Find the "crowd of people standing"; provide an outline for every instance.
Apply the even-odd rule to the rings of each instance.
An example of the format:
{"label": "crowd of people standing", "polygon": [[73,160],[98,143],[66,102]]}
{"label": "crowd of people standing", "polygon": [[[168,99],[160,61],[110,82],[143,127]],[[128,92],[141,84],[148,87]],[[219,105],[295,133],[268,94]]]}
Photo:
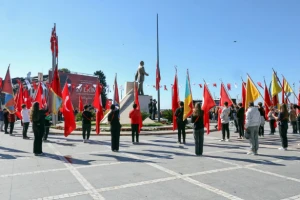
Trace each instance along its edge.
{"label": "crowd of people standing", "polygon": [[[260,102],[255,106],[253,102],[249,103],[247,112],[241,103],[229,107],[226,101],[224,105],[217,107],[221,110],[219,118],[221,122],[222,136],[221,141],[230,141],[230,133],[229,124],[232,120],[236,129],[235,133],[239,133],[238,139],[249,139],[250,145],[250,150],[248,154],[257,156],[259,147],[259,137],[264,137],[264,130],[265,122],[268,121],[270,128],[270,135],[274,135],[276,131],[277,126],[282,144],[279,150],[287,150],[288,146],[288,142],[287,133],[290,121],[293,134],[300,133],[300,106],[292,104],[288,107],[287,103],[280,105],[280,110],[270,106],[270,111],[266,114],[262,103]],[[30,111],[24,104],[21,112],[23,129],[22,131],[23,139],[30,139],[27,135],[29,124],[32,123],[32,129],[34,134],[33,153],[37,156],[43,155],[42,146],[43,141],[47,142],[49,131],[51,124],[51,117],[46,108],[40,109],[39,102],[34,102]],[[195,143],[195,155],[203,155],[204,131],[204,114],[200,103],[196,103],[191,118],[191,122],[193,125],[193,132]],[[119,107],[111,105],[108,117],[108,123],[110,124],[111,138],[111,147],[114,152],[119,151],[120,134],[121,130]],[[174,114],[176,118],[178,137],[178,144],[186,144],[186,133],[185,131],[187,120],[183,118],[184,110],[184,103],[179,101],[179,107]],[[17,117],[15,113],[9,113],[6,109],[0,110],[0,131],[12,135]],[[83,142],[86,143],[90,139],[92,115],[90,105],[85,105],[82,114],[82,132]],[[132,137],[132,143],[139,143],[139,125],[140,111],[136,109],[137,105],[133,103],[133,108],[128,117],[131,119]],[[156,110],[156,100],[151,100],[149,104],[149,111],[153,114],[151,118],[154,119]]]}

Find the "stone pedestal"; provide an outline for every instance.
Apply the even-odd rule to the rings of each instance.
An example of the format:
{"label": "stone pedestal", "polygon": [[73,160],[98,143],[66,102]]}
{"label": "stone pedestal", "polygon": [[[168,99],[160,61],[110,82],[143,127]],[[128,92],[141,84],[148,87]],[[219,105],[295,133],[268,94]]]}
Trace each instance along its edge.
{"label": "stone pedestal", "polygon": [[[134,99],[134,89],[133,91],[134,86],[134,82],[126,82],[125,85],[125,95],[123,99],[121,100],[120,105],[120,120],[121,124],[130,124],[129,112],[133,109]],[[148,105],[152,96],[146,95],[139,95],[139,98],[140,108],[142,112],[148,112]],[[107,114],[103,119],[101,123],[106,123],[107,121]]]}

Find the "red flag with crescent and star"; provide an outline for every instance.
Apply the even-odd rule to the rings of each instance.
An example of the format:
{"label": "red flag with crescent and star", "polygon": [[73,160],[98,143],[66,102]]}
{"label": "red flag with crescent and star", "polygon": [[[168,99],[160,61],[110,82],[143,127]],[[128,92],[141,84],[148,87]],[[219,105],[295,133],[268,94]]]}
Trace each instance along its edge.
{"label": "red flag with crescent and star", "polygon": [[68,88],[68,85],[66,81],[62,93],[63,104],[62,109],[62,113],[64,117],[64,136],[66,137],[71,134],[71,132],[75,130],[76,128],[76,124],[75,120],[74,109],[72,105]]}

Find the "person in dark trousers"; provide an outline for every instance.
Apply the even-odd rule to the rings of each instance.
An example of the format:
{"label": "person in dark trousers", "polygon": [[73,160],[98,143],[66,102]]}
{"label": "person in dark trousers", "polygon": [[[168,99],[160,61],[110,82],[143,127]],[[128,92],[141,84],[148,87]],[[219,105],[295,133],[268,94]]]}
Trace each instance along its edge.
{"label": "person in dark trousers", "polygon": [[270,127],[270,135],[274,135],[275,131],[275,127],[276,119],[272,116],[276,114],[275,113],[274,107],[270,107],[270,110],[268,114],[268,118]]}
{"label": "person in dark trousers", "polygon": [[237,118],[237,108],[235,107],[237,107],[234,103],[231,107],[231,112],[232,118],[234,122],[234,124],[236,128],[236,129],[235,133],[239,133],[239,128]]}
{"label": "person in dark trousers", "polygon": [[10,113],[9,112],[8,119],[10,126],[10,130],[9,134],[12,135],[13,134],[14,126],[16,119],[15,113]]}
{"label": "person in dark trousers", "polygon": [[9,134],[7,130],[8,129],[9,119],[8,121],[9,111],[8,113],[7,109],[3,109],[4,123],[4,130],[5,134]]}
{"label": "person in dark trousers", "polygon": [[273,116],[276,120],[278,122],[280,137],[281,137],[282,147],[278,149],[280,150],[287,150],[288,146],[287,132],[288,126],[289,114],[287,109],[287,105],[286,104],[282,104],[280,108],[280,112],[278,116],[273,115]]}
{"label": "person in dark trousers", "polygon": [[29,139],[29,137],[27,135],[28,128],[30,123],[30,110],[28,109],[27,108],[25,104],[24,105],[23,103],[21,112],[23,127],[23,139]]}
{"label": "person in dark trousers", "polygon": [[178,143],[182,144],[181,143],[181,134],[183,139],[183,144],[185,144],[186,135],[185,130],[185,121],[183,121],[184,107],[184,102],[181,101],[179,104],[180,106],[175,112],[177,126],[178,132]]}
{"label": "person in dark trousers", "polygon": [[152,103],[152,120],[155,120],[156,118],[157,107],[156,104],[157,106],[157,101],[154,99]]}
{"label": "person in dark trousers", "polygon": [[47,139],[49,134],[50,128],[52,124],[51,120],[52,120],[51,114],[50,113],[46,113],[45,122],[45,132],[43,137],[43,141],[45,142],[49,142],[48,141]]}
{"label": "person in dark trousers", "polygon": [[294,108],[295,110],[298,109],[297,119],[296,124],[297,122],[297,129],[300,135],[300,106],[299,106],[295,104],[294,103]]}
{"label": "person in dark trousers", "polygon": [[32,106],[32,111],[31,109],[30,117],[32,124],[34,135],[33,154],[34,152],[35,156],[41,156],[43,155],[42,146],[42,141],[44,132],[45,120],[45,110],[40,110],[39,108],[39,104],[38,102],[34,102]]}
{"label": "person in dark trousers", "polygon": [[85,105],[84,108],[84,110],[82,114],[82,132],[83,142],[85,143],[89,140],[91,129],[91,125],[92,113],[90,111],[90,107],[87,105]]}
{"label": "person in dark trousers", "polygon": [[265,117],[265,110],[264,110],[262,102],[259,102],[258,105],[258,109],[260,113],[261,123],[259,129],[259,135],[260,137],[264,137],[264,133]]}
{"label": "person in dark trousers", "polygon": [[137,108],[137,104],[134,103],[133,106],[133,110],[131,110],[129,114],[129,118],[131,118],[131,122],[132,136],[132,143],[134,143],[134,139],[136,135],[136,142],[139,143],[139,120],[141,116],[140,115],[140,110],[135,109]]}
{"label": "person in dark trousers", "polygon": [[227,137],[226,141],[229,141],[230,137],[229,127],[230,115],[230,108],[228,108],[228,102],[224,102],[224,106],[220,115],[220,117],[222,125],[222,137],[221,141],[225,141],[225,130],[227,133]]}
{"label": "person in dark trousers", "polygon": [[149,114],[149,118],[152,119],[152,99],[150,99],[150,101],[148,105]]}
{"label": "person in dark trousers", "polygon": [[110,123],[111,137],[111,147],[112,151],[117,152],[119,151],[119,145],[120,135],[121,125],[119,119],[119,108],[118,110],[114,104],[112,105],[111,106],[111,111],[108,115],[108,122]]}
{"label": "person in dark trousers", "polygon": [[5,131],[3,130],[4,122],[4,114],[2,109],[1,108],[1,104],[0,106],[0,132],[1,132]]}
{"label": "person in dark trousers", "polygon": [[245,117],[245,110],[241,102],[240,104],[239,102],[238,107],[237,114],[237,118],[239,129],[239,135],[238,139],[243,139],[244,137],[244,125],[245,119],[244,121]]}
{"label": "person in dark trousers", "polygon": [[290,107],[289,119],[292,126],[293,132],[293,134],[297,134],[297,117],[296,108],[295,110],[293,103]]}
{"label": "person in dark trousers", "polygon": [[204,132],[203,112],[201,109],[200,103],[196,103],[195,108],[194,110],[191,118],[191,122],[194,123],[193,131],[195,142],[195,153],[197,156],[201,156],[203,153]]}

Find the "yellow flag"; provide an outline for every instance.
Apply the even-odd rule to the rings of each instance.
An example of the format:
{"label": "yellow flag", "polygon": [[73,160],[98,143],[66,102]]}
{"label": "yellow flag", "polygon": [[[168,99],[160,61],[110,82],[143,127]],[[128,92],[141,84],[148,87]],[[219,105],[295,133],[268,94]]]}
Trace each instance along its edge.
{"label": "yellow flag", "polygon": [[293,90],[289,84],[284,77],[284,92],[287,93],[293,93]]}
{"label": "yellow flag", "polygon": [[274,72],[272,77],[271,92],[271,96],[273,97],[282,91],[282,90],[277,81],[275,73]]}
{"label": "yellow flag", "polygon": [[260,94],[257,88],[253,82],[251,80],[249,76],[248,77],[246,87],[246,96],[245,109],[247,109],[249,107],[249,103],[254,101],[259,98]]}

